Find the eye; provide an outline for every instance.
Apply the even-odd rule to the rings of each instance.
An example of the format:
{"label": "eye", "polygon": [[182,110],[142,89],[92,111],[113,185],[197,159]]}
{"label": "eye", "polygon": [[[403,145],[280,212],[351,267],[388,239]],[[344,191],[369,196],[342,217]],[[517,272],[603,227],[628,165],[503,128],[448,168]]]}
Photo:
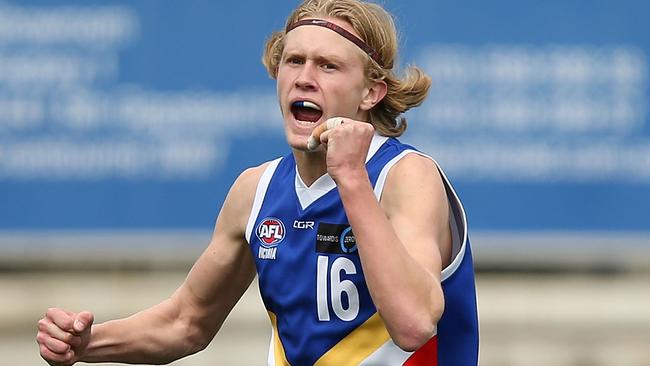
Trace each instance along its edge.
{"label": "eye", "polygon": [[302,58],[295,56],[289,56],[285,61],[285,63],[290,64],[299,65],[304,63],[304,61]]}
{"label": "eye", "polygon": [[339,69],[338,65],[337,65],[333,63],[324,63],[320,66],[324,69],[329,71],[330,70],[337,70]]}

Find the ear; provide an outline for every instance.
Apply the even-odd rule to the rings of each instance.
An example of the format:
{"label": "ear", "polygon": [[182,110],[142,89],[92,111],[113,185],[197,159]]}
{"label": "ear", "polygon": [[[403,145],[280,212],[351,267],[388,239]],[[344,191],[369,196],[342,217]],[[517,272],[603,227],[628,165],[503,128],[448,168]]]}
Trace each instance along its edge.
{"label": "ear", "polygon": [[367,111],[371,109],[383,99],[387,93],[387,85],[384,80],[370,82],[370,85],[363,90],[363,98],[359,108],[362,110]]}

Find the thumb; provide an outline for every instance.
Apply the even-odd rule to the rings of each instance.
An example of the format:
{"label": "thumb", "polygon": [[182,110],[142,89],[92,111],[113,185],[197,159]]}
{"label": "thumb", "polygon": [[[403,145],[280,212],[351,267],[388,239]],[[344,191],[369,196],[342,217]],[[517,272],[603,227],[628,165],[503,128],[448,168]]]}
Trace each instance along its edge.
{"label": "thumb", "polygon": [[308,139],[307,144],[307,149],[310,151],[314,151],[321,143],[320,139],[320,135],[325,131],[327,130],[327,126],[326,123],[322,123],[316,127],[312,132]]}
{"label": "thumb", "polygon": [[74,332],[81,333],[90,328],[90,327],[94,321],[94,316],[91,312],[87,311],[83,311],[78,313],[75,319],[73,326]]}
{"label": "thumb", "polygon": [[324,132],[332,129],[340,125],[344,122],[342,117],[332,117],[327,120],[316,127],[312,132],[308,139],[307,145],[308,151],[314,151],[321,143],[321,136]]}

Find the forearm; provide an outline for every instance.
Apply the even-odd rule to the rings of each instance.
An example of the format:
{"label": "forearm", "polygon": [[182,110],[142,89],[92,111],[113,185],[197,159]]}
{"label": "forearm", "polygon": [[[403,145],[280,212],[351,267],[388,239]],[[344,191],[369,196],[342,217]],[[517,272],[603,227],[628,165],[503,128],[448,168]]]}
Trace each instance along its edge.
{"label": "forearm", "polygon": [[408,338],[421,338],[426,333],[432,331],[439,318],[444,305],[439,282],[430,271],[426,270],[407,250],[405,246],[400,240],[375,196],[367,176],[358,173],[357,177],[353,177],[337,182],[340,195],[355,236],[367,284],[373,300],[393,338],[407,338],[406,343],[412,342]]}
{"label": "forearm", "polygon": [[165,364],[185,356],[196,352],[202,348],[201,343],[188,325],[189,323],[182,320],[176,309],[171,298],[155,306],[123,319],[109,321],[92,327],[90,342],[80,361],[89,362],[117,362],[139,364]]}

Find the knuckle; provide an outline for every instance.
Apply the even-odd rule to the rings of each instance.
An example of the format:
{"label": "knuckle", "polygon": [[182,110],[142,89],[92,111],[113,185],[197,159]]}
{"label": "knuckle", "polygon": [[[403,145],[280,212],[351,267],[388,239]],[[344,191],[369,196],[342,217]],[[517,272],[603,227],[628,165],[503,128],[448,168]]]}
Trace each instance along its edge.
{"label": "knuckle", "polygon": [[56,361],[57,361],[57,357],[58,355],[54,353],[45,346],[42,344],[39,348],[39,351],[42,358],[49,362]]}
{"label": "knuckle", "polygon": [[39,346],[39,352],[42,358],[47,359],[49,353],[46,347],[42,344],[40,345]]}
{"label": "knuckle", "polygon": [[69,333],[65,332],[61,337],[63,339],[59,339],[62,341],[69,344],[73,339],[75,337]]}
{"label": "knuckle", "polygon": [[72,347],[78,347],[81,343],[81,338],[78,336],[71,336],[69,340],[66,342]]}
{"label": "knuckle", "polygon": [[73,352],[69,351],[62,356],[64,362],[70,362],[72,361],[74,356]]}

